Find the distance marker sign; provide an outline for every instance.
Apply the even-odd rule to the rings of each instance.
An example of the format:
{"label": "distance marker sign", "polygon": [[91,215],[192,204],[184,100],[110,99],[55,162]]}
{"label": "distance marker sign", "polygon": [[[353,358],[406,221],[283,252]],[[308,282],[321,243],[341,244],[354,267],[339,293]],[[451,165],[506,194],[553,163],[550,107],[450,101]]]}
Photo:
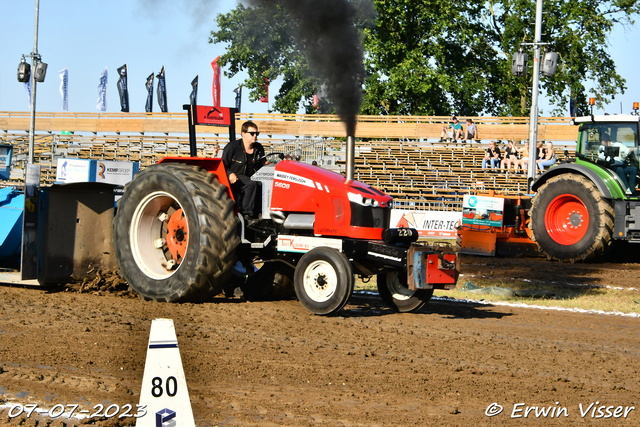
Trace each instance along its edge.
{"label": "distance marker sign", "polygon": [[191,427],[195,425],[186,382],[178,346],[173,320],[169,319],[156,319],[152,321],[139,404],[146,405],[147,415],[137,419],[136,427]]}

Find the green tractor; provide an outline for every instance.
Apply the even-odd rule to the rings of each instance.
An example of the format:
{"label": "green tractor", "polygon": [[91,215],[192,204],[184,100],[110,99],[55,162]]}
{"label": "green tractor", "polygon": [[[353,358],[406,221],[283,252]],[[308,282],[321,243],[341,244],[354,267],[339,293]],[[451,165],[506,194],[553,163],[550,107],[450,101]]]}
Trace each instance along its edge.
{"label": "green tractor", "polygon": [[640,198],[636,190],[638,167],[638,139],[640,118],[636,103],[634,113],[628,114],[580,117],[572,120],[572,124],[579,125],[575,159],[555,166],[542,174],[532,185],[532,190],[536,192],[529,214],[533,239],[548,258],[572,262],[600,256],[606,253],[612,241],[617,240],[640,243]]}

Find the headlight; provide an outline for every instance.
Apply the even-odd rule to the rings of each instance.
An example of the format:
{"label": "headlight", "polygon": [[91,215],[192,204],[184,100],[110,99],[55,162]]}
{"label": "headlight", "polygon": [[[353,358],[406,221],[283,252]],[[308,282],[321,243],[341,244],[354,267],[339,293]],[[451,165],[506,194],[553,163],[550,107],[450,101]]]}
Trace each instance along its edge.
{"label": "headlight", "polygon": [[361,194],[353,193],[349,192],[348,194],[348,198],[350,202],[353,202],[363,206],[374,207],[379,207],[379,204],[377,200],[370,198],[363,197]]}

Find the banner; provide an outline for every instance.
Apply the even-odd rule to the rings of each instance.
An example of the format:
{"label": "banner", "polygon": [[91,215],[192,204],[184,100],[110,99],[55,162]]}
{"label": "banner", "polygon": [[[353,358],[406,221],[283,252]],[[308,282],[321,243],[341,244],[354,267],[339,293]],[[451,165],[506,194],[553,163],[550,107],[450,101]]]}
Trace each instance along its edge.
{"label": "banner", "polygon": [[153,72],[147,77],[145,85],[147,92],[147,98],[145,107],[145,111],[148,113],[152,113],[153,93],[153,88],[154,74]]}
{"label": "banner", "polygon": [[158,102],[161,112],[167,112],[167,96],[166,92],[165,73],[165,69],[164,64],[159,74],[155,76],[158,78],[157,89],[157,94]]}
{"label": "banner", "polygon": [[501,227],[503,223],[504,198],[479,196],[473,195],[464,195],[463,202],[462,223],[470,225],[482,225],[496,227]]}
{"label": "banner", "polygon": [[121,108],[121,112],[129,112],[129,98],[128,94],[127,73],[127,64],[125,64],[117,69],[119,77],[117,84],[118,92],[119,92]]}
{"label": "banner", "polygon": [[108,68],[107,66],[100,76],[100,82],[98,87],[99,97],[97,102],[96,107],[99,111],[107,111],[107,94],[108,72]]}
{"label": "banner", "polygon": [[240,86],[233,90],[233,92],[236,94],[235,103],[235,107],[238,113],[242,112],[241,111],[241,103],[242,91],[242,87]]}
{"label": "banner", "polygon": [[262,86],[263,90],[264,90],[265,94],[263,97],[261,94],[260,98],[260,102],[267,103],[268,103],[269,89],[269,81],[267,77],[262,77],[264,78],[264,82]]}
{"label": "banner", "polygon": [[60,92],[63,101],[62,106],[63,111],[68,111],[68,67],[58,72],[61,80],[60,88]]}
{"label": "banner", "polygon": [[197,100],[198,80],[198,75],[191,81],[192,91],[190,95],[190,104],[193,105],[197,105]]}
{"label": "banner", "polygon": [[391,212],[390,224],[392,228],[400,227],[404,227],[417,229],[420,236],[433,237],[445,237],[454,238],[458,235],[455,227],[462,218],[462,212],[440,211],[432,211],[392,209]]}
{"label": "banner", "polygon": [[219,56],[212,61],[211,65],[213,69],[213,82],[212,86],[213,102],[213,107],[220,107],[220,68],[217,63]]}

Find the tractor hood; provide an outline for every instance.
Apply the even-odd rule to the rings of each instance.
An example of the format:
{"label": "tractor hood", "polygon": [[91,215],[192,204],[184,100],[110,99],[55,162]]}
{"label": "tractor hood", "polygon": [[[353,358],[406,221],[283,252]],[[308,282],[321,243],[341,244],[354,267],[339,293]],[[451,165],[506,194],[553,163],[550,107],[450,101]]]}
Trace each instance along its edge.
{"label": "tractor hood", "polygon": [[369,185],[354,180],[346,181],[343,175],[315,166],[293,161],[283,160],[275,166],[271,203],[271,211],[279,211],[285,213],[315,213],[314,234],[381,240],[381,230],[388,228],[392,198]]}

